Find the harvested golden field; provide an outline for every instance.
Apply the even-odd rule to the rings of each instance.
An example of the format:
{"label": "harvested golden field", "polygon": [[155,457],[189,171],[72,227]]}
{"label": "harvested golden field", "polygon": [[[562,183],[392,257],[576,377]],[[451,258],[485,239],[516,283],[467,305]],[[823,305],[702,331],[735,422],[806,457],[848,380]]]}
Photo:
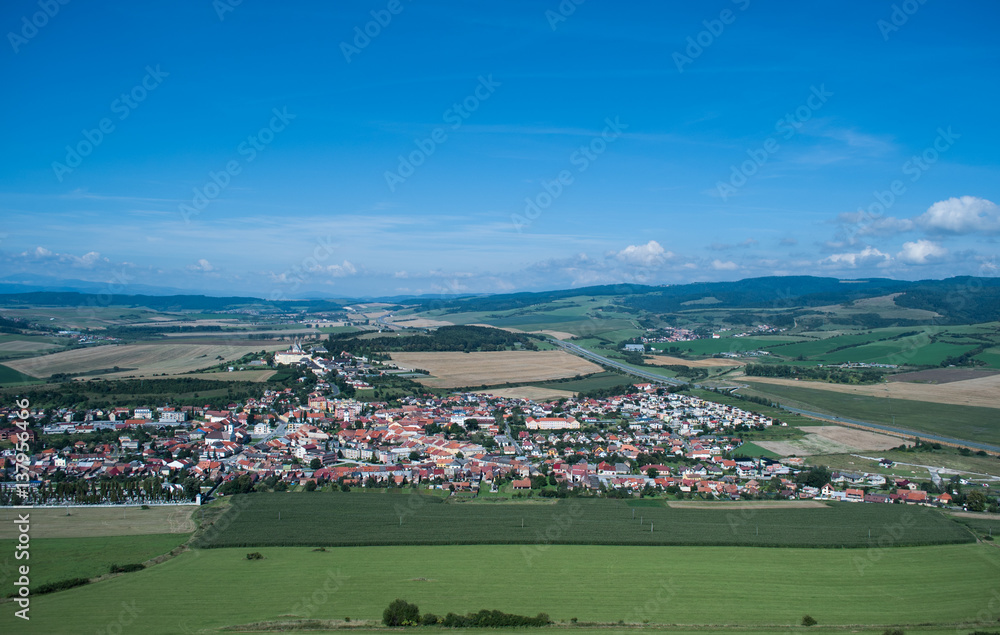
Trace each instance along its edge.
{"label": "harvested golden field", "polygon": [[249,352],[264,350],[282,350],[287,348],[287,344],[248,342],[244,343],[212,344],[166,343],[146,344],[108,345],[77,349],[9,362],[9,367],[35,377],[44,378],[56,373],[75,374],[118,367],[120,371],[101,374],[104,379],[156,374],[179,374],[212,366],[221,362],[238,359]]}
{"label": "harvested golden field", "polygon": [[385,319],[386,323],[396,326],[411,328],[430,328],[453,325],[453,323],[448,321],[431,319],[418,317],[404,316],[392,317]]}
{"label": "harvested golden field", "polygon": [[56,348],[60,345],[46,342],[21,340],[0,342],[0,352],[34,352]]}
{"label": "harvested golden field", "polygon": [[502,388],[483,391],[476,391],[477,393],[506,398],[516,398],[527,399],[540,402],[557,400],[561,398],[573,398],[576,392],[559,390],[530,386],[522,387]]}
{"label": "harvested golden field", "polygon": [[[36,507],[31,509],[31,538],[66,538],[174,533],[191,533],[196,527],[191,517],[197,505],[163,505],[143,510],[136,506],[122,507]],[[24,513],[23,509],[4,508],[0,512],[0,539],[14,539],[19,535],[14,521],[17,516],[16,512]]]}
{"label": "harvested golden field", "polygon": [[810,426],[800,429],[806,432],[814,434],[833,441],[854,447],[860,450],[887,450],[901,445],[900,439],[894,436],[872,432],[855,428],[836,425],[829,426]]}
{"label": "harvested golden field", "polygon": [[803,438],[780,441],[754,441],[757,445],[783,456],[808,456],[828,454],[848,454],[860,451],[873,451],[887,450],[903,444],[899,438],[852,428],[835,426],[810,426],[799,429],[808,433]]}
{"label": "harvested golden field", "polygon": [[539,333],[551,336],[559,340],[566,340],[571,338],[576,337],[574,334],[566,332],[551,330],[542,330],[537,332]]}
{"label": "harvested golden field", "polygon": [[[228,372],[197,373],[185,374],[184,377],[188,378],[222,381],[246,381],[250,382],[261,383],[266,381],[278,371],[271,369],[260,369],[258,370],[248,370]],[[160,379],[158,377],[151,379]],[[170,377],[162,377],[166,379]]]}
{"label": "harvested golden field", "polygon": [[848,394],[932,402],[937,403],[995,408],[1000,408],[1000,374],[981,378],[937,384],[921,384],[902,382],[894,382],[872,385],[855,385],[837,384],[815,381],[798,381],[791,379],[760,377],[750,378],[755,382],[823,390]]}
{"label": "harvested golden field", "polygon": [[508,382],[526,382],[545,381],[601,372],[602,367],[563,351],[496,351],[492,352],[408,352],[391,354],[393,361],[403,368],[427,370],[432,376],[416,380],[424,385],[439,388],[502,384]]}
{"label": "harvested golden field", "polygon": [[744,366],[746,362],[733,359],[723,358],[711,358],[700,360],[690,360],[677,357],[661,355],[655,355],[647,359],[648,362],[657,365],[678,365],[693,368],[724,367],[731,367]]}

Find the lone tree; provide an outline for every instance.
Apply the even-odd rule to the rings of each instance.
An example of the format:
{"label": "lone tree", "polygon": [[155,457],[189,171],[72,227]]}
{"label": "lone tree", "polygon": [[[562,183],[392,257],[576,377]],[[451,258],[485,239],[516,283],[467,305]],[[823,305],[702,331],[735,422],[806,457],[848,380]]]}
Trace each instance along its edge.
{"label": "lone tree", "polygon": [[396,599],[383,611],[383,621],[386,626],[406,626],[419,624],[420,616],[418,607],[401,599]]}
{"label": "lone tree", "polygon": [[809,615],[805,615],[802,619],[802,626],[810,627],[817,624],[817,620]]}

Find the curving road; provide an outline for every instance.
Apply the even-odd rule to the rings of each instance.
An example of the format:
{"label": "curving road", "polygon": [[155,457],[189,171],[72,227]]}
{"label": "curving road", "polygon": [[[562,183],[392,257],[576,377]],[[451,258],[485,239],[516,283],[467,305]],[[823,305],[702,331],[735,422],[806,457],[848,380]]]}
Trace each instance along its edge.
{"label": "curving road", "polygon": [[1000,447],[994,445],[941,436],[907,429],[862,421],[854,419],[793,408],[786,406],[781,407],[790,412],[812,417],[848,423],[869,428],[876,431],[890,432],[920,439],[924,441],[931,441],[947,443],[973,449],[989,451],[996,453],[1000,452]]}
{"label": "curving road", "polygon": [[554,339],[550,339],[550,342],[574,354],[599,364],[617,369],[634,376],[652,381],[674,385],[686,385],[688,382],[637,369],[622,363],[602,356],[592,352],[577,345],[567,342]]}
{"label": "curving road", "polygon": [[[941,442],[977,450],[983,450],[1000,454],[1000,447],[989,444],[958,439],[879,424],[843,417],[803,410],[782,406],[783,409],[793,413],[816,418],[842,422],[867,428],[877,432],[890,432],[929,441]],[[631,375],[652,381],[674,385],[688,385],[699,389],[700,385],[639,370],[597,354],[571,343],[550,338],[551,342],[567,351],[599,364],[615,368]]]}

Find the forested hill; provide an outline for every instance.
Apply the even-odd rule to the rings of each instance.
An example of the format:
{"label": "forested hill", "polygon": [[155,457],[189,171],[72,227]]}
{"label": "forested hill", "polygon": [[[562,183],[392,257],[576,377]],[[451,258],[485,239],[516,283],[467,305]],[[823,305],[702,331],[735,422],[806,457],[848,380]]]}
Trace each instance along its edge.
{"label": "forested hill", "polygon": [[905,281],[886,279],[847,280],[809,276],[758,277],[728,282],[708,282],[663,286],[631,285],[608,285],[547,292],[506,294],[463,298],[445,302],[439,300],[422,302],[427,307],[455,312],[476,311],[499,311],[545,304],[576,296],[614,296],[618,305],[631,309],[656,313],[669,313],[684,310],[697,303],[730,309],[786,309],[844,304],[863,299],[896,294],[895,303],[902,307],[935,311],[945,322],[958,323],[981,322],[1000,319],[1000,278],[958,277],[941,280]]}
{"label": "forested hill", "polygon": [[390,352],[479,351],[496,351],[520,349],[537,350],[531,337],[518,333],[512,333],[498,328],[474,326],[457,325],[455,326],[443,326],[428,334],[363,338],[351,333],[334,334],[327,340],[327,347],[330,352],[336,354],[344,351],[354,354],[364,354]]}

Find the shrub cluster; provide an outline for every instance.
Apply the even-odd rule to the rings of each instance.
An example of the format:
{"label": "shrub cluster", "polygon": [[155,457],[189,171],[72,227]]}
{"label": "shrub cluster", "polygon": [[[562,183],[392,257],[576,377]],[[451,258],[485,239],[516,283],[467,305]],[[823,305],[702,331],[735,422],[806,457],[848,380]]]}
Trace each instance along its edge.
{"label": "shrub cluster", "polygon": [[84,577],[78,577],[45,584],[39,586],[32,590],[32,595],[40,595],[68,589],[88,584],[90,580]]}
{"label": "shrub cluster", "polygon": [[387,626],[397,626],[436,625],[452,628],[489,628],[512,627],[532,627],[545,626],[552,623],[548,615],[544,613],[531,617],[505,613],[497,610],[483,610],[465,615],[450,613],[443,617],[428,612],[421,617],[418,606],[397,598],[383,611],[383,623]]}

